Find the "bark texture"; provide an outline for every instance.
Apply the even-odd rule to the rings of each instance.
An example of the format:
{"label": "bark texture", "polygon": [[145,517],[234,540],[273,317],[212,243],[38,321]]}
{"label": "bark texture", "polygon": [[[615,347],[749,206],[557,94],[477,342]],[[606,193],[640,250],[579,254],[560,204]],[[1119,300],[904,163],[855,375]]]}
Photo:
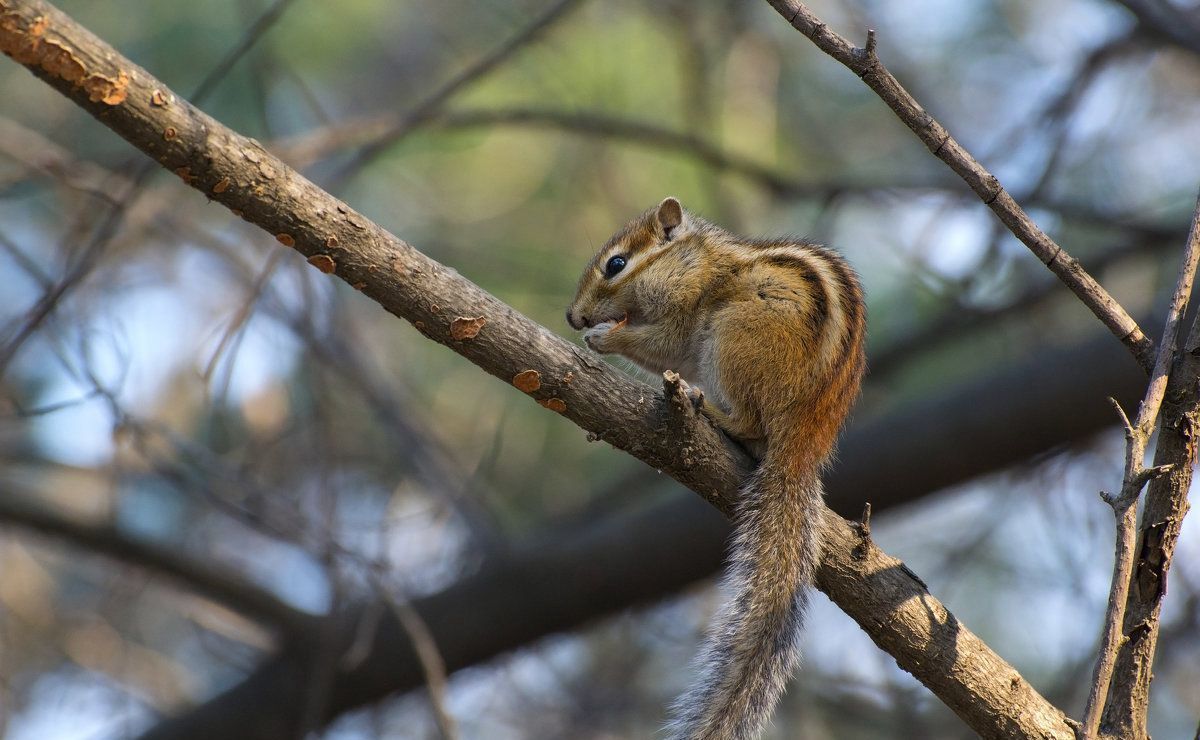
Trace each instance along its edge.
{"label": "bark texture", "polygon": [[1148,737],[1146,726],[1153,661],[1159,633],[1162,603],[1167,591],[1167,574],[1178,540],[1184,518],[1190,507],[1188,499],[1198,452],[1197,425],[1200,420],[1200,402],[1197,397],[1200,386],[1200,321],[1196,321],[1169,378],[1162,406],[1154,465],[1172,465],[1168,473],[1151,481],[1146,496],[1135,554],[1134,570],[1126,602],[1121,642],[1104,711],[1101,717],[1101,736],[1139,739]]}

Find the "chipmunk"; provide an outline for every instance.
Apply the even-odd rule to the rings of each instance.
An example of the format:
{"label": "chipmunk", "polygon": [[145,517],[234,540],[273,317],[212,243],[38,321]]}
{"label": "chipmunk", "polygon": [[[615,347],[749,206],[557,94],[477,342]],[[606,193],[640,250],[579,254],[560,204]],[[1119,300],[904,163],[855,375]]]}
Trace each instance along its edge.
{"label": "chipmunk", "polygon": [[798,638],[809,587],[820,560],[823,507],[820,471],[830,458],[839,431],[857,395],[864,370],[865,306],[858,278],[841,256],[820,245],[793,239],[742,239],[684,210],[677,199],[668,197],[617,232],[598,252],[583,273],[567,319],[594,352],[622,355],[653,374],[673,369],[694,386],[689,393],[715,425],[762,456],[758,468],[745,485],[737,512],[726,582],[734,594],[711,628],[700,658],[700,676],[674,706],[669,732],[677,740],[731,740],[755,737],[762,731],[798,661]]}

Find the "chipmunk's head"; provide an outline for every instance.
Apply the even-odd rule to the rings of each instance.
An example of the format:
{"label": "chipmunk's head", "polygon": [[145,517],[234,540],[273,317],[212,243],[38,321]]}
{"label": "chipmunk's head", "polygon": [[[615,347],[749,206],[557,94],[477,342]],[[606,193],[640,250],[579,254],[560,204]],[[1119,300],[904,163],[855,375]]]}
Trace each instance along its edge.
{"label": "chipmunk's head", "polygon": [[693,220],[675,197],[668,197],[659,204],[632,221],[612,237],[593,258],[582,274],[575,299],[567,311],[567,322],[575,329],[589,328],[602,323],[624,324],[638,321],[636,287],[638,275],[651,266],[655,260],[692,230]]}

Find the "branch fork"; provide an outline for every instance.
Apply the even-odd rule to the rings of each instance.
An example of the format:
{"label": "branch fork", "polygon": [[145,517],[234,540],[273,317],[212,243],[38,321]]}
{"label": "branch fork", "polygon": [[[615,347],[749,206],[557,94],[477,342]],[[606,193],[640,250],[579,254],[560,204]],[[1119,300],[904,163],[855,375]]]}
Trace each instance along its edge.
{"label": "branch fork", "polygon": [[[1157,423],[1172,369],[1175,365],[1179,329],[1189,301],[1200,256],[1200,198],[1198,198],[1193,222],[1147,390],[1139,406],[1136,420],[1132,422],[1117,402],[1110,399],[1122,422],[1126,441],[1125,468],[1120,494],[1101,493],[1101,497],[1112,507],[1117,521],[1114,569],[1101,642],[1083,722],[1083,739],[1096,739],[1116,667],[1118,654],[1137,627],[1127,635],[1124,630],[1131,585],[1135,577],[1137,526],[1137,502],[1146,484],[1174,470],[1179,463],[1171,461],[1147,468],[1143,463],[1150,438]],[[1146,701],[1143,697],[1134,711],[1144,724]],[[1135,682],[1122,683],[1122,692],[1132,692]],[[1199,317],[1192,327],[1192,336],[1196,338],[1200,325]],[[1149,633],[1157,625],[1142,619]],[[1189,470],[1195,459],[1186,461]],[[1167,564],[1163,562],[1162,569],[1165,574]]]}

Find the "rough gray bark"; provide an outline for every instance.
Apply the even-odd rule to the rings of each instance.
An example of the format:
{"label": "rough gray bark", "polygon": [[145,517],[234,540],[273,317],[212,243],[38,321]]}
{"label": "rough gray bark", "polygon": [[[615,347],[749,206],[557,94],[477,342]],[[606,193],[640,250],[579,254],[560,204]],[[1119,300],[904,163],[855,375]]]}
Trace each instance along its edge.
{"label": "rough gray bark", "polygon": [[[1190,508],[1188,497],[1198,453],[1198,424],[1200,420],[1200,322],[1199,318],[1194,323],[1171,372],[1162,402],[1154,466],[1172,466],[1168,473],[1151,481],[1146,494],[1139,535],[1134,552],[1135,560],[1127,594],[1120,642],[1111,685],[1101,718],[1100,734],[1107,737],[1141,739],[1147,737],[1147,717],[1153,662],[1159,633],[1162,603],[1167,591],[1167,576],[1185,517]],[[1200,239],[1200,231],[1193,230],[1192,240]]]}

